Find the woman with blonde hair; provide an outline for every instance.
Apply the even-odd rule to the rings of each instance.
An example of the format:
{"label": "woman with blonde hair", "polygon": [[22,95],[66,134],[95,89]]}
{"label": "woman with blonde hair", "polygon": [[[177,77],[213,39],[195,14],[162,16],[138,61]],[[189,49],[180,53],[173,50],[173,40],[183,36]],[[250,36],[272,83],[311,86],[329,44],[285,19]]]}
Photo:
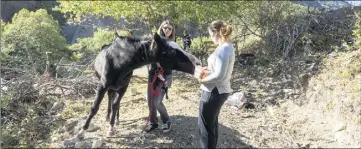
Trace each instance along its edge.
{"label": "woman with blonde hair", "polygon": [[[166,92],[167,89],[170,88],[172,81],[172,70],[164,70],[164,77],[167,82],[168,83],[163,86],[159,86],[159,82],[158,84],[156,83],[160,81],[155,81],[155,85],[154,83],[153,86],[148,85],[147,97],[149,110],[149,123],[147,127],[146,128],[146,132],[149,132],[159,127],[159,125],[157,121],[157,110],[160,114],[160,115],[163,125],[163,132],[169,132],[171,129],[171,123],[165,106],[163,102],[162,101]],[[160,36],[166,40],[168,44],[174,48],[181,49],[181,48],[175,41],[175,31],[174,27],[170,22],[169,20],[164,20],[161,24],[157,32]],[[148,73],[148,84],[150,84],[151,83],[157,69],[158,69],[158,66],[155,62],[153,65],[152,63]],[[152,87],[154,91],[161,87],[161,90],[160,95],[151,97],[152,96],[150,92],[150,87]]]}
{"label": "woman with blonde hair", "polygon": [[229,24],[221,20],[217,20],[212,22],[208,28],[209,33],[211,38],[214,43],[218,45],[215,51],[211,54],[207,60],[208,66],[204,68],[196,69],[199,75],[195,76],[199,81],[201,85],[202,92],[199,105],[198,129],[200,136],[200,143],[202,148],[215,148],[217,144],[218,134],[218,116],[220,112],[222,106],[227,99],[229,95],[232,91],[230,81],[233,70],[235,59],[235,55],[234,48],[230,40],[230,36],[232,32],[232,28]]}

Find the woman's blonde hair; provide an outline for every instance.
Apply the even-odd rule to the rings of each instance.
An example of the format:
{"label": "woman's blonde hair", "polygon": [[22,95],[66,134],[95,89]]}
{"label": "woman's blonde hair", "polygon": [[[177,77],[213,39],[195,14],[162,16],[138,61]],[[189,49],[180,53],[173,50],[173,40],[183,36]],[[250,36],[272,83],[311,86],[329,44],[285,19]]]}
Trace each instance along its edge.
{"label": "woman's blonde hair", "polygon": [[216,33],[216,35],[221,37],[221,41],[224,42],[229,41],[229,38],[232,32],[232,28],[230,24],[222,20],[215,20],[217,21],[213,21],[209,26],[208,29],[214,33]]}
{"label": "woman's blonde hair", "polygon": [[[166,21],[163,21],[158,29],[157,33],[163,38],[166,38],[164,39],[175,41],[175,26],[172,24],[171,23],[169,20],[164,20]],[[166,25],[168,25],[172,26],[172,33],[169,38],[166,37],[164,31],[163,33],[162,27]]]}

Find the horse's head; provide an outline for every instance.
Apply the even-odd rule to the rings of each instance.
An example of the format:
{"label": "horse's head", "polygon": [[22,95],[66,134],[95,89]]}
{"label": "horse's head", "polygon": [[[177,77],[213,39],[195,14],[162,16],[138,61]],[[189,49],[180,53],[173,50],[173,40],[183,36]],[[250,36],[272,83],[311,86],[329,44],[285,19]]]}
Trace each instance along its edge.
{"label": "horse's head", "polygon": [[159,62],[162,67],[166,69],[181,71],[186,73],[193,74],[197,65],[200,65],[200,61],[194,56],[191,54],[186,52],[181,49],[175,48],[168,44],[166,40],[161,38],[157,33],[155,33],[154,38],[156,44],[155,51],[155,57],[157,62]]}

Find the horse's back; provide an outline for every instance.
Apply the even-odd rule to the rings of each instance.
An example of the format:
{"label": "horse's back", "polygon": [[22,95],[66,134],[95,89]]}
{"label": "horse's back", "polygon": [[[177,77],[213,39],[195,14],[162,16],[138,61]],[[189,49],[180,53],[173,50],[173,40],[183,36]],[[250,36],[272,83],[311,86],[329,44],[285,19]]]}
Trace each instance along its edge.
{"label": "horse's back", "polygon": [[98,76],[97,77],[99,78],[103,75],[105,66],[107,62],[106,57],[106,50],[102,50],[96,57],[94,63],[94,69]]}

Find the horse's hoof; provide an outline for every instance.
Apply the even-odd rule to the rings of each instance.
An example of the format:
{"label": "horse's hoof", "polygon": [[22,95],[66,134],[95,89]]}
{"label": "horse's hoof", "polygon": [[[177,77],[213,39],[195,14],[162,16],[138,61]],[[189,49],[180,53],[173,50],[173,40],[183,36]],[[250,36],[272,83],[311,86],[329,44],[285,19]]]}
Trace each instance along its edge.
{"label": "horse's hoof", "polygon": [[107,136],[108,137],[114,137],[115,135],[115,131],[113,130],[109,130]]}
{"label": "horse's hoof", "polygon": [[77,142],[81,140],[77,137],[79,136],[75,136],[71,138],[65,140],[64,142]]}
{"label": "horse's hoof", "polygon": [[80,130],[76,136],[73,138],[77,138],[79,140],[84,140],[84,129]]}
{"label": "horse's hoof", "polygon": [[108,132],[107,137],[113,137],[115,135],[115,131],[114,127],[109,127],[109,131]]}

